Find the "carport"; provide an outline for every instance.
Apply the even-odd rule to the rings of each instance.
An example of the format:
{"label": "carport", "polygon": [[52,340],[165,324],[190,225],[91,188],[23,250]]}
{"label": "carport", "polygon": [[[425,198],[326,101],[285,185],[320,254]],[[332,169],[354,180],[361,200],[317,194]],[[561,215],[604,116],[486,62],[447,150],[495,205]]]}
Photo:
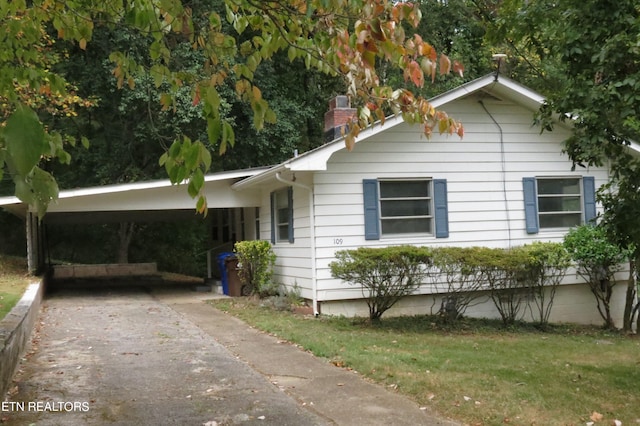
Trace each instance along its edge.
{"label": "carport", "polygon": [[[188,195],[186,185],[172,185],[168,179],[152,181],[102,186],[61,191],[57,200],[52,201],[45,216],[39,221],[36,211],[15,197],[0,197],[0,207],[25,220],[26,225],[27,257],[29,270],[33,272],[45,270],[47,257],[44,230],[47,224],[64,224],[130,222],[186,219],[198,214],[195,210],[195,200]],[[239,191],[231,189],[232,184],[262,172],[267,168],[248,169],[214,173],[206,175],[204,193],[207,198],[209,213],[205,219],[210,221],[216,235],[212,236],[212,248],[208,260],[209,266],[208,277],[211,278],[211,258],[214,250],[233,243],[236,236],[231,230],[240,229],[243,225],[242,221],[259,220],[255,211],[260,205],[260,195],[257,191],[247,190]],[[239,233],[245,239],[254,239],[251,226]]]}

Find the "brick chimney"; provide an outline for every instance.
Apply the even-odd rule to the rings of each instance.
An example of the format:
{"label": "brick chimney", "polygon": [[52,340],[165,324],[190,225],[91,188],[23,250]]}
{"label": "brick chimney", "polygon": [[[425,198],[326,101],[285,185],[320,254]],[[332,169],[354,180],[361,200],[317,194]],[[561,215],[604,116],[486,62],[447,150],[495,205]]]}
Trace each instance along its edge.
{"label": "brick chimney", "polygon": [[355,108],[351,108],[349,98],[344,95],[339,95],[329,101],[329,111],[326,112],[324,118],[324,141],[329,142],[343,136],[342,129],[351,118],[355,116],[357,110]]}

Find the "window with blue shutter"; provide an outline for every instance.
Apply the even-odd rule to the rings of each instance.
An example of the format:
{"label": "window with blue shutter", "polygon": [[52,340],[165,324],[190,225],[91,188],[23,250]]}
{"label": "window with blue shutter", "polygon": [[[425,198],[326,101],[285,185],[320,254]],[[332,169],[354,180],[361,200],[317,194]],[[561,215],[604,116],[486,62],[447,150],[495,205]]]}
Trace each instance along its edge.
{"label": "window with blue shutter", "polygon": [[446,180],[416,179],[407,180],[391,179],[364,179],[363,184],[365,231],[365,240],[378,240],[382,236],[388,236],[412,234],[429,234],[434,235],[438,238],[445,238],[449,236]]}
{"label": "window with blue shutter", "polygon": [[595,182],[593,177],[525,177],[523,181],[526,229],[527,233],[534,234],[543,229],[564,229],[591,222],[596,216]]}
{"label": "window with blue shutter", "polygon": [[448,213],[447,187],[447,183],[445,179],[436,179],[433,181],[434,193],[434,206],[435,228],[435,234],[436,238],[449,238]]}
{"label": "window with blue shutter", "polygon": [[535,178],[523,178],[523,184],[524,198],[525,210],[526,232],[533,235],[539,231],[537,206],[536,189],[536,182]]}
{"label": "window with blue shutter", "polygon": [[596,204],[596,197],[595,180],[593,176],[587,176],[583,178],[584,209],[584,220],[586,224],[594,223],[597,215]]}
{"label": "window with blue shutter", "polygon": [[280,242],[285,242],[294,243],[293,208],[293,188],[289,187],[284,189],[271,193],[271,242],[274,244]]}
{"label": "window with blue shutter", "polygon": [[363,179],[363,185],[365,232],[365,240],[378,240],[380,236],[379,209],[378,192],[378,183],[376,179]]}

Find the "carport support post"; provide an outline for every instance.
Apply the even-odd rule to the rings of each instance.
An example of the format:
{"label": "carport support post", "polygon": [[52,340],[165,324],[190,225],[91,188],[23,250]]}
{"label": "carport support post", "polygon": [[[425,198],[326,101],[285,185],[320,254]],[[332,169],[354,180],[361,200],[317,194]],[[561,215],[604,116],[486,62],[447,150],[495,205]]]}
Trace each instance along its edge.
{"label": "carport support post", "polygon": [[30,274],[36,274],[42,272],[44,265],[44,260],[46,256],[45,251],[45,245],[43,239],[43,235],[41,227],[42,223],[37,214],[27,211],[25,219],[27,250],[27,266]]}
{"label": "carport support post", "polygon": [[38,251],[37,247],[38,243],[37,232],[37,219],[32,212],[27,212],[26,219],[26,229],[27,251],[27,264],[29,273],[36,273],[38,266],[37,255]]}

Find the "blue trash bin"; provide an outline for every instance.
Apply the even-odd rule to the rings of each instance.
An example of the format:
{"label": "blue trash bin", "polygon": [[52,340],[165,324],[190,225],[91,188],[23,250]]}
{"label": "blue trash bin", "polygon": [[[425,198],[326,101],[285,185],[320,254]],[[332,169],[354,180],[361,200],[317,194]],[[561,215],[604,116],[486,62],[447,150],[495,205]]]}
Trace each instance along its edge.
{"label": "blue trash bin", "polygon": [[220,272],[222,286],[223,290],[223,294],[229,295],[229,279],[227,271],[226,262],[227,258],[236,256],[233,252],[222,252],[217,257],[217,262]]}

